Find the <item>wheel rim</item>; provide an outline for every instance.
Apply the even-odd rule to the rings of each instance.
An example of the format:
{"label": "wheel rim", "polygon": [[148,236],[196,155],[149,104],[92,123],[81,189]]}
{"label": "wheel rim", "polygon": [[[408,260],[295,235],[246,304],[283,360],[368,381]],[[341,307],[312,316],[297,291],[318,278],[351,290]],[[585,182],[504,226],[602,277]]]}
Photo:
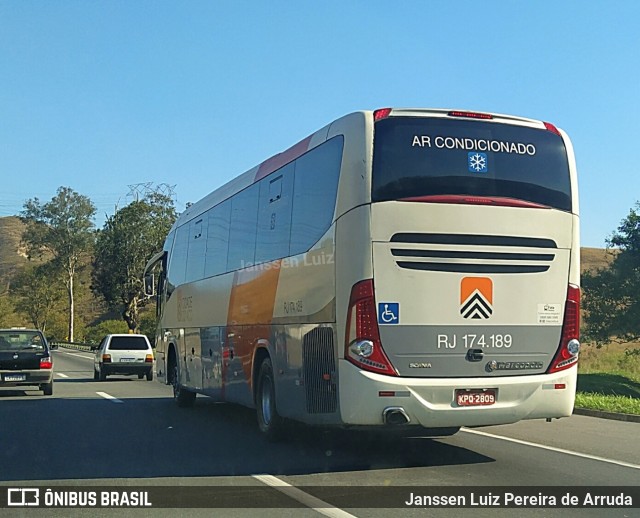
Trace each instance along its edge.
{"label": "wheel rim", "polygon": [[263,381],[261,404],[263,421],[267,426],[271,423],[272,413],[272,396],[271,381],[268,377]]}

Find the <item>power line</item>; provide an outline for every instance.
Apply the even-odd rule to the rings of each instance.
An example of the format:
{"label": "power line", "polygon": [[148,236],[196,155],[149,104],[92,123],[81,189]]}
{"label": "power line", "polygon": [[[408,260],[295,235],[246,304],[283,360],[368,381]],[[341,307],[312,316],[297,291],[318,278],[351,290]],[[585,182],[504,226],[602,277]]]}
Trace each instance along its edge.
{"label": "power line", "polygon": [[130,190],[126,197],[128,198],[132,198],[136,201],[140,201],[140,198],[144,198],[151,194],[158,193],[162,194],[171,198],[174,202],[177,201],[177,196],[175,190],[177,184],[172,185],[165,183],[159,183],[154,187],[153,182],[144,182],[140,183],[128,185]]}

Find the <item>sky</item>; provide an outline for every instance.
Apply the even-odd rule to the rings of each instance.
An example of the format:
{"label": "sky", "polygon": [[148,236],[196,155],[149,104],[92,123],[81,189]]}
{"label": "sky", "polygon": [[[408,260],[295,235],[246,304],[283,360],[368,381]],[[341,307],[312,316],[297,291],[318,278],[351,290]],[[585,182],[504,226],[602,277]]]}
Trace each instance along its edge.
{"label": "sky", "polygon": [[130,202],[143,183],[173,191],[179,211],[229,180],[349,112],[387,107],[453,108],[517,115],[550,122],[567,131],[574,145],[579,177],[582,246],[602,247],[640,199],[640,3],[636,0],[603,1],[577,0],[500,1],[492,0],[352,1],[146,0],[0,0],[0,216],[17,215],[27,199],[50,200],[62,185],[90,198],[97,207],[96,226],[101,227],[106,217]]}

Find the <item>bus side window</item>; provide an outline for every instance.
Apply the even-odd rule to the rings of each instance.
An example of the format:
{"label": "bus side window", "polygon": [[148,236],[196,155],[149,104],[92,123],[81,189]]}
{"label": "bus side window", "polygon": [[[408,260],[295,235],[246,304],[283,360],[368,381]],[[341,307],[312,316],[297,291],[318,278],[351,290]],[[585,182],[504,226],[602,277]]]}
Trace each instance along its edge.
{"label": "bus side window", "polygon": [[205,268],[205,263],[207,239],[207,227],[208,219],[203,217],[199,217],[189,223],[190,232],[189,233],[189,239],[187,259],[187,265],[185,277],[186,283],[204,278]]}
{"label": "bus side window", "polygon": [[295,173],[290,255],[294,255],[308,251],[322,236],[330,227],[334,213],[342,155],[343,143],[343,137],[335,137],[299,158],[295,162]]}
{"label": "bus side window", "polygon": [[231,201],[231,219],[229,241],[229,248],[227,260],[227,271],[231,271],[251,266],[255,263],[255,251],[257,226],[259,188],[259,182],[247,188],[234,196]]}
{"label": "bus side window", "polygon": [[185,224],[177,229],[176,235],[170,260],[168,280],[171,285],[178,286],[185,282],[185,277],[187,258],[189,239],[189,224]]}
{"label": "bus side window", "polygon": [[266,177],[260,181],[260,193],[255,262],[259,263],[273,260],[289,256],[289,244],[291,224],[294,164],[290,163],[274,174]]}
{"label": "bus side window", "polygon": [[209,210],[206,216],[208,220],[208,229],[206,245],[205,277],[209,277],[227,272],[227,260],[229,244],[230,221],[231,215],[231,200],[227,200]]}

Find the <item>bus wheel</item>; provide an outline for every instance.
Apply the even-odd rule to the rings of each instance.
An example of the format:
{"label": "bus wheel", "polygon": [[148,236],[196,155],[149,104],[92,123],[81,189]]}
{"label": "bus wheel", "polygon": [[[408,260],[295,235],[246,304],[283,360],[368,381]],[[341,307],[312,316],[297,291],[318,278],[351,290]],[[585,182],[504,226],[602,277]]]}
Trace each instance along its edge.
{"label": "bus wheel", "polygon": [[257,391],[257,418],[260,431],[271,441],[275,441],[282,438],[285,424],[283,419],[278,414],[276,408],[275,387],[272,364],[270,358],[265,358],[260,367]]}
{"label": "bus wheel", "polygon": [[174,363],[173,368],[173,373],[171,382],[173,389],[173,395],[175,400],[179,407],[189,407],[193,405],[196,397],[196,393],[188,390],[180,386],[179,381],[178,372],[178,368],[177,363]]}

